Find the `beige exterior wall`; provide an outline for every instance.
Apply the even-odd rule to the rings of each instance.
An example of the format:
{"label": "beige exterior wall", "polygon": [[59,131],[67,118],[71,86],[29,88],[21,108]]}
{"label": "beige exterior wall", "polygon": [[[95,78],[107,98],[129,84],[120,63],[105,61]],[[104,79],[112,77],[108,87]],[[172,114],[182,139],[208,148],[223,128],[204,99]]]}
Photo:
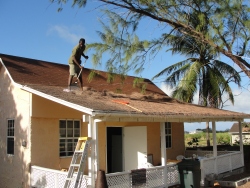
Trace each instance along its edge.
{"label": "beige exterior wall", "polygon": [[87,129],[88,123],[82,123],[82,117],[83,113],[56,103],[52,101],[47,100],[41,97],[34,95],[33,98],[32,109],[33,107],[32,119],[31,142],[32,143],[31,150],[32,154],[31,161],[32,165],[35,165],[59,170],[63,169],[68,168],[71,161],[71,157],[59,157],[59,119],[69,119],[80,120],[81,124],[81,136],[88,136]]}
{"label": "beige exterior wall", "polygon": [[[0,64],[0,159],[0,187],[3,188],[24,187],[28,187],[29,177],[30,150],[29,143],[30,139],[29,130],[30,120],[29,116],[30,108],[31,95],[26,92],[21,90],[13,85],[3,67],[2,68]],[[7,155],[7,119],[14,119],[14,155],[10,156]],[[26,148],[22,146],[22,141],[27,141],[28,144]]]}
{"label": "beige exterior wall", "polygon": [[175,158],[179,155],[184,155],[185,153],[184,132],[184,124],[182,123],[177,123],[173,122],[172,125],[172,148],[167,149],[167,159],[177,159]]}

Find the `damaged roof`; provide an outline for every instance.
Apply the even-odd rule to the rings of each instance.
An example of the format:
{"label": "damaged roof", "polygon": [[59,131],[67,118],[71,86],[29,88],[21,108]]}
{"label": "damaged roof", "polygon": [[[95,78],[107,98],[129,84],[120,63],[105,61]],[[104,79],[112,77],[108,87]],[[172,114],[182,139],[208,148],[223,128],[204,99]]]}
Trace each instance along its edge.
{"label": "damaged roof", "polygon": [[[168,96],[152,82],[147,79],[142,79],[142,82],[135,87],[133,85],[134,81],[136,77],[128,76],[122,81],[118,74],[112,83],[107,83],[107,78],[108,74],[106,72],[95,70],[95,76],[92,81],[88,82],[88,77],[92,70],[90,69],[84,68],[82,72],[82,77],[84,85],[84,89],[83,93],[79,88],[67,93],[62,90],[66,88],[69,74],[68,65],[61,64],[26,58],[2,54],[0,54],[3,65],[7,70],[12,80],[22,88],[27,91],[84,112],[94,116],[113,117],[117,117],[118,118],[122,116],[155,118],[155,121],[161,121],[158,119],[164,119],[169,121],[190,122],[221,121],[234,121],[241,120],[245,118],[250,118],[250,114],[241,113],[207,107],[181,102]],[[141,93],[143,85],[146,85],[145,93]]]}

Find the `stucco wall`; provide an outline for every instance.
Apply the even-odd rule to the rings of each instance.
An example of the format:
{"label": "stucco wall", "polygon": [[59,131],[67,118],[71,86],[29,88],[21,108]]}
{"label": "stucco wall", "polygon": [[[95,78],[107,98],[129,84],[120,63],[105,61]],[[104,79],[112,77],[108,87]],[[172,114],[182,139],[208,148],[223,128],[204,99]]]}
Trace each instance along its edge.
{"label": "stucco wall", "polygon": [[81,136],[87,136],[87,131],[88,123],[82,123],[82,117],[83,113],[70,108],[64,106],[49,100],[47,100],[41,97],[34,95],[33,98],[32,109],[33,107],[32,120],[31,140],[32,142],[32,154],[31,161],[32,165],[34,165],[60,170],[64,168],[68,168],[72,157],[59,157],[59,119],[69,119],[80,120],[81,124]]}
{"label": "stucco wall", "polygon": [[176,159],[176,156],[180,155],[184,155],[185,151],[184,134],[184,127],[183,123],[177,123],[173,122],[172,125],[172,147],[167,149],[167,159]]}
{"label": "stucco wall", "polygon": [[[29,175],[30,149],[29,144],[25,147],[22,146],[22,141],[26,141],[29,143],[29,130],[30,120],[29,116],[30,102],[31,98],[30,94],[26,92],[21,90],[13,85],[3,67],[0,67],[0,159],[0,187],[3,188],[7,187],[11,188],[16,187],[28,187]],[[14,124],[15,128],[14,133],[14,155],[10,156],[7,155],[7,119],[14,119]]]}

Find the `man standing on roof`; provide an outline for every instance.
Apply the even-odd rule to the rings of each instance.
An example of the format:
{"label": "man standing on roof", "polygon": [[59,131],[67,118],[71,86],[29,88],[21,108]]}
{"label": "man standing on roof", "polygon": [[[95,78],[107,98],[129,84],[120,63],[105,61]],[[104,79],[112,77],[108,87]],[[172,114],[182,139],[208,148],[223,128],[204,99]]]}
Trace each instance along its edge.
{"label": "man standing on roof", "polygon": [[68,85],[68,89],[65,91],[69,92],[71,88],[70,88],[72,81],[72,80],[74,76],[77,77],[79,75],[79,80],[82,90],[83,90],[82,74],[79,74],[81,71],[83,67],[81,65],[81,57],[82,55],[85,59],[89,59],[87,58],[89,57],[84,54],[85,46],[85,39],[81,38],[79,41],[79,44],[74,47],[72,51],[72,53],[69,59],[69,72]]}

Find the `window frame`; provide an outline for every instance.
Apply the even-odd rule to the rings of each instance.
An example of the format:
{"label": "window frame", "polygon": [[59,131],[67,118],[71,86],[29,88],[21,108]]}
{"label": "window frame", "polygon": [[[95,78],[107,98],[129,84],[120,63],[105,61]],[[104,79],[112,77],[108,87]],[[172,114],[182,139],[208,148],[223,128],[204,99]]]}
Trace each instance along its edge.
{"label": "window frame", "polygon": [[166,149],[168,149],[172,148],[172,123],[170,122],[165,122],[165,137]]}
{"label": "window frame", "polygon": [[[14,156],[15,144],[15,119],[11,118],[12,119],[7,119],[7,126],[6,141],[6,151],[7,155],[12,156]],[[12,145],[9,145],[10,144]]]}
{"label": "window frame", "polygon": [[74,153],[75,148],[78,141],[78,139],[81,135],[81,123],[80,119],[60,119],[59,122],[59,157],[72,157]]}

